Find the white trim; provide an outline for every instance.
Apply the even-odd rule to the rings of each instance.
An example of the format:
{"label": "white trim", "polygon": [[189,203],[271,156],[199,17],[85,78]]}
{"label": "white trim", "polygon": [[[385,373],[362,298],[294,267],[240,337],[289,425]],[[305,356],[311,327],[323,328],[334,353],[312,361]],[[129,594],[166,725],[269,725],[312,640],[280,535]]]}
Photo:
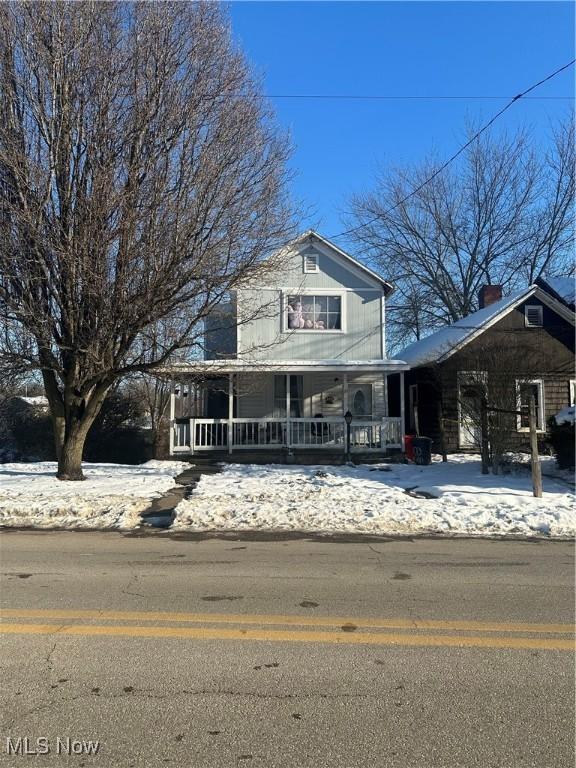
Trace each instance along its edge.
{"label": "white trim", "polygon": [[231,371],[229,374],[228,399],[228,436],[227,434],[228,442],[228,452],[232,454],[232,449],[233,437],[232,433],[233,427],[233,379],[234,375]]}
{"label": "white trim", "polygon": [[[337,289],[316,289],[312,288],[307,291],[300,289],[294,289],[292,290],[283,288],[281,291],[281,333],[290,335],[294,334],[298,335],[331,334],[345,334],[347,325],[346,320],[347,308],[346,293]],[[332,296],[340,298],[340,315],[341,329],[290,329],[287,325],[287,298],[289,295],[298,296],[325,296],[330,297]]]}
{"label": "white trim", "polygon": [[175,411],[175,391],[174,380],[172,380],[171,383],[170,403],[169,410],[169,419],[170,423],[169,436],[169,451],[170,455],[174,455],[174,433]]}
{"label": "white trim", "polygon": [[384,292],[382,292],[381,301],[381,355],[384,360],[386,356],[386,335],[385,331],[386,315],[386,309],[385,305],[386,299]]}
{"label": "white trim", "polygon": [[[237,340],[236,351],[237,357],[241,352],[241,334],[242,326],[243,324],[237,322],[236,329]],[[237,321],[238,319],[238,314],[237,316]]]}
{"label": "white trim", "polygon": [[[355,288],[341,286],[331,288],[310,288],[317,293],[326,292],[326,293],[337,292],[345,292],[358,294],[361,293],[375,293],[382,294],[382,288],[359,287]],[[252,291],[260,291],[258,292],[267,291],[278,292],[285,289],[276,287],[255,285],[245,289]],[[302,290],[302,286],[296,290]]]}
{"label": "white trim", "polygon": [[272,373],[288,371],[292,373],[315,372],[359,372],[392,373],[409,370],[410,366],[402,360],[340,360],[336,359],[302,360],[291,359],[277,360],[262,360],[238,359],[234,358],[218,360],[202,360],[192,363],[177,363],[165,368],[158,369],[162,372],[180,376],[204,373],[211,373],[215,375],[223,375],[231,371],[237,371],[247,373]]}
{"label": "white trim", "polygon": [[570,399],[569,405],[571,406],[576,404],[576,379],[571,379],[569,382],[569,401]]}
{"label": "white trim", "polygon": [[[525,328],[543,328],[543,306],[538,304],[526,304],[524,307],[524,312]],[[529,321],[529,310],[537,310],[538,318],[538,322],[534,323]]]}
{"label": "white trim", "polygon": [[[517,410],[521,411],[521,400],[520,389],[521,385],[532,384],[538,386],[537,421],[537,433],[543,433],[546,431],[545,426],[545,413],[544,390],[544,384],[543,379],[515,379]],[[517,432],[526,433],[530,431],[529,427],[521,427],[521,416],[517,414],[516,421]]]}

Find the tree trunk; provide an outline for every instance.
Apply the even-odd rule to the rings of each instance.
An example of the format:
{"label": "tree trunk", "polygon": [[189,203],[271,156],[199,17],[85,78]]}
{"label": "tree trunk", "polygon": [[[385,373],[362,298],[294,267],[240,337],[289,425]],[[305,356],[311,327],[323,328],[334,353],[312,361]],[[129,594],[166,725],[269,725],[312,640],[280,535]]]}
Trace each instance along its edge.
{"label": "tree trunk", "polygon": [[84,480],[82,469],[82,459],[86,438],[101,408],[109,388],[107,385],[101,385],[79,409],[76,402],[73,408],[68,404],[65,433],[61,451],[58,461],[57,477],[61,480],[70,480],[75,481]]}
{"label": "tree trunk", "polygon": [[82,458],[87,430],[82,432],[75,430],[70,436],[65,439],[62,447],[61,454],[58,459],[58,469],[57,476],[59,480],[78,481],[85,479],[82,470]]}
{"label": "tree trunk", "polygon": [[44,387],[49,404],[52,422],[56,457],[57,461],[60,461],[64,444],[66,429],[64,405],[53,371],[43,369],[42,372]]}
{"label": "tree trunk", "polygon": [[59,416],[52,414],[52,420],[56,457],[57,461],[60,461],[63,449],[65,437],[65,420],[63,416]]}

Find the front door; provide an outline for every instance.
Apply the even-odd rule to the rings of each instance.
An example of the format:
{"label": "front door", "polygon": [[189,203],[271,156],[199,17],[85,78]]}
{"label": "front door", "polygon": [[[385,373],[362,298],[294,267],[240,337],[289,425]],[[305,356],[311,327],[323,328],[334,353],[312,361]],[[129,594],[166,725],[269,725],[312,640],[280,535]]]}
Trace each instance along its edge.
{"label": "front door", "polygon": [[359,420],[372,418],[372,386],[368,384],[362,385],[355,385],[350,388],[350,409],[354,417]]}
{"label": "front door", "polygon": [[483,393],[485,389],[481,375],[477,379],[473,374],[469,376],[459,376],[458,389],[459,425],[459,446],[464,449],[479,448],[481,441],[481,405]]}

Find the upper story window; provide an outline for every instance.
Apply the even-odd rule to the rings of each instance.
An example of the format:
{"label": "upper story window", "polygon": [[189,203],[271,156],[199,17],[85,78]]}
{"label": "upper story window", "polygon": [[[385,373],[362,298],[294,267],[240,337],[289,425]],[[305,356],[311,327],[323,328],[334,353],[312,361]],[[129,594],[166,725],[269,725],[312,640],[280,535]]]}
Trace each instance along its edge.
{"label": "upper story window", "polygon": [[543,327],[543,307],[540,305],[525,305],[525,327]]}
{"label": "upper story window", "polygon": [[319,269],[318,254],[310,252],[308,253],[304,253],[303,258],[303,273],[318,273]]}
{"label": "upper story window", "polygon": [[286,316],[285,328],[289,330],[314,331],[342,331],[342,296],[335,295],[296,294],[298,295],[287,295],[285,308]]}

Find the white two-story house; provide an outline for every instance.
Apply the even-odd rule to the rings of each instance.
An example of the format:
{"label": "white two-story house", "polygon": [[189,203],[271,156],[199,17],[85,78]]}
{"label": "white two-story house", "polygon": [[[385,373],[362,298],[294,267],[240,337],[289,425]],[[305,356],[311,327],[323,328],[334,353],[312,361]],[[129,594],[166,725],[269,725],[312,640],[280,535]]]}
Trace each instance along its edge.
{"label": "white two-story house", "polygon": [[[173,366],[174,384],[171,407],[170,453],[265,451],[272,459],[301,452],[383,452],[403,449],[403,372],[409,367],[401,361],[387,359],[385,330],[386,302],[394,287],[370,269],[315,232],[309,231],[285,247],[280,268],[260,284],[239,289],[229,302],[207,321],[205,331],[205,360]],[[346,413],[350,422],[349,446]]]}

